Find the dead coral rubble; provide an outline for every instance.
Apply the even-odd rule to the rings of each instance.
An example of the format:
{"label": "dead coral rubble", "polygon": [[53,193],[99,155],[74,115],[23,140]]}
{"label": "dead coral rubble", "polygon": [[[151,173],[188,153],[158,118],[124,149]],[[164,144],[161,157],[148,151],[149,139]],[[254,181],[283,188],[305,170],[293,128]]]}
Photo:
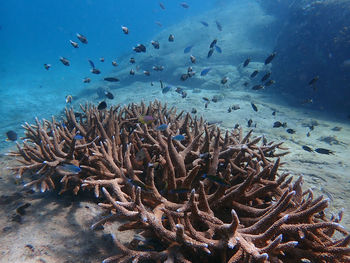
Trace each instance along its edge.
{"label": "dead coral rubble", "polygon": [[[136,230],[140,233],[128,244],[121,244],[114,235],[114,241],[121,253],[104,260],[104,262],[231,262],[350,262],[349,234],[339,223],[343,213],[330,219],[326,218],[324,211],[329,202],[321,197],[315,198],[311,190],[302,191],[302,177],[293,182],[289,174],[278,174],[279,158],[284,152],[277,153],[282,143],[259,144],[261,137],[252,138],[252,131],[243,137],[241,130],[226,131],[223,135],[220,129],[184,112],[177,113],[175,108],[169,109],[157,101],[146,106],[143,102],[139,105],[131,104],[125,107],[113,107],[108,110],[100,111],[91,106],[82,107],[83,113],[76,114],[71,110],[66,110],[66,118],[61,124],[54,120],[41,123],[37,120],[35,125],[26,124],[27,137],[22,148],[18,144],[18,151],[11,154],[20,157],[21,166],[12,168],[19,174],[30,173],[34,179],[29,185],[39,185],[42,191],[60,186],[62,191],[71,190],[76,193],[82,188],[94,190],[97,197],[104,192],[107,201],[102,206],[111,211],[111,216],[101,219],[93,228],[115,218],[125,218],[129,222],[121,226],[119,231]],[[66,163],[80,166],[81,172],[72,174],[59,168]],[[336,232],[343,234],[342,238],[332,237]],[[178,134],[184,135],[184,140],[176,140]],[[77,140],[77,133],[83,137]]]}

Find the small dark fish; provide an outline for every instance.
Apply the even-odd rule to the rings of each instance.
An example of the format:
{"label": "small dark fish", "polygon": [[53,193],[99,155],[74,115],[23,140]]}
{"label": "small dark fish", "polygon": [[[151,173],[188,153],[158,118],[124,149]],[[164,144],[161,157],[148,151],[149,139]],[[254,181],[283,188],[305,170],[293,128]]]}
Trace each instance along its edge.
{"label": "small dark fish", "polygon": [[99,110],[103,110],[107,108],[107,103],[104,101],[103,101],[100,103],[99,104],[97,108]]}
{"label": "small dark fish", "polygon": [[207,108],[210,102],[211,101],[207,101],[205,104],[205,108]]}
{"label": "small dark fish", "polygon": [[203,97],[202,99],[209,102],[210,101],[207,97]]}
{"label": "small dark fish", "polygon": [[309,104],[309,103],[313,103],[313,99],[311,98],[307,99],[306,99],[300,102],[302,105]]}
{"label": "small dark fish", "polygon": [[160,47],[160,45],[158,41],[156,41],[152,40],[151,43],[155,49],[159,49]]}
{"label": "small dark fish", "polygon": [[244,82],[243,84],[246,88],[249,84],[248,82]]}
{"label": "small dark fish", "polygon": [[216,46],[217,40],[218,39],[214,39],[211,43],[209,48],[211,49],[214,48],[215,44]]}
{"label": "small dark fish", "polygon": [[184,188],[176,188],[178,189],[173,189],[168,192],[171,194],[177,194],[188,193],[192,190]]}
{"label": "small dark fish", "polygon": [[274,117],[276,115],[276,111],[273,111],[272,114]]}
{"label": "small dark fish", "polygon": [[197,112],[196,108],[192,108],[191,112],[192,114],[196,114]]}
{"label": "small dark fish", "polygon": [[175,91],[176,92],[180,94],[183,92],[183,88],[179,87],[177,87]]}
{"label": "small dark fish", "polygon": [[164,67],[160,65],[156,66],[153,66],[152,69],[156,71],[163,71]]}
{"label": "small dark fish", "polygon": [[131,57],[133,58],[130,58],[129,62],[132,64],[134,64],[136,62],[135,58]]}
{"label": "small dark fish", "polygon": [[142,72],[145,74],[143,75],[150,76],[150,72],[146,70]]}
{"label": "small dark fish", "polygon": [[180,78],[183,82],[184,81],[188,79],[189,77],[189,75],[187,74],[182,74]]}
{"label": "small dark fish", "polygon": [[232,108],[230,106],[227,111],[228,113],[232,112]]}
{"label": "small dark fish", "polygon": [[271,63],[271,62],[274,58],[276,56],[276,52],[274,52],[270,54],[265,60],[264,64],[266,65],[270,63]]}
{"label": "small dark fish", "polygon": [[325,154],[329,155],[330,154],[334,154],[334,152],[328,149],[322,148],[316,148],[315,151],[316,152],[320,154]]}
{"label": "small dark fish", "polygon": [[95,68],[94,68],[90,70],[93,74],[100,74],[101,72],[99,69]]}
{"label": "small dark fish", "polygon": [[266,87],[270,86],[276,82],[274,80],[270,80],[266,82],[265,85]]}
{"label": "small dark fish", "polygon": [[6,141],[16,141],[17,139],[17,133],[12,130],[11,130],[7,132],[6,133],[7,138]]}
{"label": "small dark fish", "polygon": [[106,91],[104,92],[106,97],[109,99],[114,99],[114,95],[110,92],[108,91]]}
{"label": "small dark fish", "polygon": [[203,76],[207,75],[208,73],[211,69],[212,68],[206,68],[202,70],[200,75]]}
{"label": "small dark fish", "polygon": [[170,91],[172,88],[171,86],[167,86],[162,89],[162,93],[164,94]]}
{"label": "small dark fish", "polygon": [[44,68],[47,70],[49,70],[51,66],[51,64],[44,64]]}
{"label": "small dark fish", "polygon": [[116,61],[112,61],[112,65],[115,67],[118,66],[118,65]]}
{"label": "small dark fish", "polygon": [[318,81],[319,77],[320,76],[317,76],[315,77],[311,80],[309,81],[308,85],[313,85]]}
{"label": "small dark fish", "polygon": [[131,75],[135,75],[135,72],[132,68],[129,73]]}
{"label": "small dark fish", "polygon": [[122,30],[124,33],[124,34],[128,34],[129,33],[129,29],[127,27],[123,26],[121,26]]}
{"label": "small dark fish", "polygon": [[[32,205],[30,203],[27,203],[19,205],[16,209],[16,213],[22,216],[25,215],[26,211],[24,210]],[[30,246],[32,245],[26,245],[26,247]],[[32,249],[34,250],[33,247]]]}
{"label": "small dark fish", "polygon": [[251,127],[253,122],[252,119],[249,119],[247,123],[249,128],[250,127]]}
{"label": "small dark fish", "polygon": [[138,44],[137,46],[132,49],[137,53],[144,52],[146,52],[146,47],[142,44]]}
{"label": "small dark fish", "polygon": [[211,101],[215,103],[218,102],[219,98],[216,96],[214,96]]}
{"label": "small dark fish", "polygon": [[291,134],[295,134],[297,132],[293,129],[290,128],[285,131]]}
{"label": "small dark fish", "polygon": [[163,3],[161,2],[159,2],[159,5],[161,9],[165,10],[165,7]]}
{"label": "small dark fish", "polygon": [[87,44],[88,42],[86,37],[78,33],[76,35],[77,37],[82,43]]}
{"label": "small dark fish", "polygon": [[187,92],[186,91],[182,91],[181,93],[181,97],[184,98],[188,97],[187,96]]}
{"label": "small dark fish", "polygon": [[221,79],[221,84],[226,84],[228,81],[230,79],[226,76]]}
{"label": "small dark fish", "polygon": [[262,77],[261,82],[267,81],[265,80],[269,79],[270,75],[271,77],[271,72],[268,72]]}
{"label": "small dark fish", "polygon": [[189,6],[186,2],[183,2],[179,4],[181,5],[181,6],[186,9],[190,7]]}
{"label": "small dark fish", "polygon": [[159,21],[155,21],[155,24],[159,26],[160,27],[162,27],[162,23]]}
{"label": "small dark fish", "polygon": [[166,124],[163,124],[159,125],[157,128],[156,126],[156,130],[163,131],[165,131],[167,129],[168,125]]}
{"label": "small dark fish", "polygon": [[258,110],[257,106],[253,103],[251,103],[251,105],[254,111],[257,112]]}
{"label": "small dark fish", "polygon": [[211,175],[205,174],[202,176],[202,178],[207,179],[214,182],[219,184],[220,185],[228,187],[231,186],[230,183],[223,179],[215,175]]}
{"label": "small dark fish", "polygon": [[336,126],[331,129],[333,131],[341,131],[342,129],[342,127]]}
{"label": "small dark fish", "polygon": [[207,58],[210,58],[212,55],[214,51],[214,49],[212,48],[208,51]]}
{"label": "small dark fish", "polygon": [[104,80],[110,82],[117,82],[120,80],[118,78],[114,77],[105,77]]}
{"label": "small dark fish", "polygon": [[71,44],[74,48],[78,48],[79,47],[78,43],[71,40],[69,40]]}
{"label": "small dark fish", "polygon": [[66,66],[70,66],[70,64],[69,60],[63,57],[59,57],[61,58],[59,59],[62,63],[62,64]]}
{"label": "small dark fish", "polygon": [[274,121],[273,127],[276,128],[282,127],[285,128],[287,127],[287,123],[285,122],[281,123],[280,121],[276,121],[275,123]]}
{"label": "small dark fish", "polygon": [[219,46],[215,45],[215,49],[218,53],[222,53],[222,50]]}
{"label": "small dark fish", "polygon": [[313,150],[308,146],[304,145],[303,147],[302,145],[302,149],[304,149],[304,150],[309,152],[313,152]]}
{"label": "small dark fish", "polygon": [[264,86],[262,85],[255,85],[251,88],[254,90],[257,90],[264,89]]}
{"label": "small dark fish", "polygon": [[174,35],[172,34],[170,34],[168,38],[169,43],[170,42],[173,42],[174,40]]}
{"label": "small dark fish", "polygon": [[98,60],[100,60],[100,62],[104,62],[105,61],[104,57],[102,57]]}
{"label": "small dark fish", "polygon": [[257,70],[253,71],[253,73],[249,76],[252,78],[254,78],[259,72],[260,71]]}
{"label": "small dark fish", "polygon": [[193,47],[193,45],[192,45],[190,46],[189,46],[184,49],[184,53],[189,53]]}
{"label": "small dark fish", "polygon": [[91,81],[91,79],[87,77],[83,79],[83,83],[90,83]]}
{"label": "small dark fish", "polygon": [[59,169],[65,172],[68,172],[72,174],[78,174],[81,170],[81,168],[75,165],[66,163],[65,164],[61,164],[57,166]]}
{"label": "small dark fish", "polygon": [[216,20],[215,22],[218,30],[221,31],[222,31],[222,25]]}
{"label": "small dark fish", "polygon": [[310,137],[311,133],[309,132],[305,135],[308,137]]}
{"label": "small dark fish", "polygon": [[95,68],[95,66],[92,60],[88,60],[89,63],[92,68]]}
{"label": "small dark fish", "polygon": [[244,61],[243,66],[244,67],[248,66],[249,62],[250,63],[251,60],[252,59],[248,58]]}
{"label": "small dark fish", "polygon": [[75,140],[82,140],[84,137],[82,135],[78,134],[77,133],[74,137]]}
{"label": "small dark fish", "polygon": [[237,110],[240,109],[240,106],[237,104],[233,105],[232,108],[233,110]]}
{"label": "small dark fish", "polygon": [[190,60],[192,63],[196,63],[196,57],[192,55],[190,56]]}
{"label": "small dark fish", "polygon": [[181,141],[185,139],[185,136],[181,134],[179,134],[177,135],[172,137],[173,140]]}
{"label": "small dark fish", "polygon": [[208,23],[204,21],[200,21],[200,22],[203,26],[208,27],[210,25]]}
{"label": "small dark fish", "polygon": [[149,186],[145,184],[141,181],[136,180],[128,179],[128,182],[137,187],[140,187],[142,190],[147,191],[152,190],[152,187]]}

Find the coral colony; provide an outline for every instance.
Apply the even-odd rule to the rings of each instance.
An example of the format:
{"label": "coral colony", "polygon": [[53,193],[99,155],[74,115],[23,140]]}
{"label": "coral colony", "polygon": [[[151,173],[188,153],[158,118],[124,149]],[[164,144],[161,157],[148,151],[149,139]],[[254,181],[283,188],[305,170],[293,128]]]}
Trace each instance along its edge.
{"label": "coral colony", "polygon": [[127,219],[127,223],[119,227],[120,231],[134,230],[139,233],[127,244],[120,244],[118,236],[113,235],[114,242],[121,252],[117,255],[107,258],[104,262],[285,262],[350,262],[350,234],[339,224],[343,213],[328,219],[324,213],[329,201],[322,197],[315,197],[310,189],[302,191],[302,176],[294,180],[288,173],[279,174],[280,157],[286,153],[280,143],[260,143],[261,137],[252,138],[252,130],[244,137],[240,128],[224,132],[217,127],[182,111],[178,114],[175,108],[169,108],[156,101],[146,106],[143,102],[139,105],[116,106],[102,111],[91,105],[81,106],[81,113],[66,108],[64,121],[59,122],[54,119],[41,121],[37,120],[35,125],[25,124],[26,136],[22,146],[17,144],[18,150],[9,154],[17,157],[21,165],[11,168],[18,174],[32,179],[26,185],[46,191],[55,188],[62,192],[71,191],[77,195],[81,189],[93,190],[96,196],[104,196],[105,203],[99,204],[110,211],[111,215],[94,224],[93,229],[117,218]]}

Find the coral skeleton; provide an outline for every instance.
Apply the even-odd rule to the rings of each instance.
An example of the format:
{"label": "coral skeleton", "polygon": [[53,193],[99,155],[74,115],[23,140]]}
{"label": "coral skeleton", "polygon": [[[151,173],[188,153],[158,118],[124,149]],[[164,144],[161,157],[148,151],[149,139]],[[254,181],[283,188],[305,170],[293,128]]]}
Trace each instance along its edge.
{"label": "coral skeleton", "polygon": [[[102,111],[91,105],[81,106],[81,113],[66,108],[64,121],[59,122],[54,119],[41,122],[37,119],[35,125],[25,124],[26,136],[22,146],[17,144],[18,150],[9,154],[17,156],[21,165],[11,168],[20,176],[28,176],[31,180],[26,186],[37,187],[44,191],[58,187],[61,193],[72,190],[76,195],[83,189],[94,191],[97,197],[104,197],[105,202],[99,204],[110,212],[110,216],[101,219],[93,225],[91,229],[122,217],[127,222],[119,227],[120,231],[134,231],[138,233],[128,244],[121,244],[116,234],[112,235],[115,244],[121,252],[108,258],[102,262],[270,262],[350,262],[350,235],[340,224],[342,214],[328,218],[325,212],[329,201],[321,197],[315,197],[311,189],[303,190],[301,176],[295,180],[287,173],[279,174],[278,169],[282,164],[280,157],[288,153],[281,143],[261,142],[262,136],[254,138],[251,130],[244,136],[241,128],[225,132],[216,126],[182,111],[178,113],[175,107],[169,109],[156,100],[147,106],[143,102],[122,107],[116,106]],[[66,170],[67,164],[76,167],[79,171]]]}

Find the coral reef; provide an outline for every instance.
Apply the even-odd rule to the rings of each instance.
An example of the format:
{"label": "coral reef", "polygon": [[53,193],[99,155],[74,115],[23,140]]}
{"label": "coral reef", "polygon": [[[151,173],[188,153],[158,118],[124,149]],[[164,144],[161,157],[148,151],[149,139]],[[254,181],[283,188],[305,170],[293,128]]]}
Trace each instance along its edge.
{"label": "coral reef", "polygon": [[60,187],[60,193],[71,189],[76,195],[81,188],[94,191],[96,196],[101,196],[102,190],[106,202],[99,204],[111,211],[111,215],[93,224],[92,229],[116,218],[123,218],[128,221],[120,227],[120,231],[133,230],[139,232],[129,244],[119,243],[117,235],[112,237],[121,254],[107,258],[103,262],[317,262],[350,262],[350,234],[339,224],[343,213],[328,219],[324,213],[329,201],[321,197],[315,197],[310,189],[302,191],[302,176],[295,180],[288,174],[279,174],[280,156],[286,154],[280,143],[267,143],[263,137],[252,138],[252,130],[244,137],[241,129],[223,132],[217,127],[183,112],[177,113],[176,108],[169,108],[156,101],[147,106],[143,103],[112,107],[108,110],[99,111],[92,106],[81,107],[82,113],[66,110],[66,119],[61,122],[44,120],[42,124],[37,120],[35,125],[25,124],[26,138],[22,148],[19,144],[18,151],[10,153],[18,157],[22,165],[11,168],[21,176],[28,174],[33,180],[26,186],[39,186],[42,191]]}

